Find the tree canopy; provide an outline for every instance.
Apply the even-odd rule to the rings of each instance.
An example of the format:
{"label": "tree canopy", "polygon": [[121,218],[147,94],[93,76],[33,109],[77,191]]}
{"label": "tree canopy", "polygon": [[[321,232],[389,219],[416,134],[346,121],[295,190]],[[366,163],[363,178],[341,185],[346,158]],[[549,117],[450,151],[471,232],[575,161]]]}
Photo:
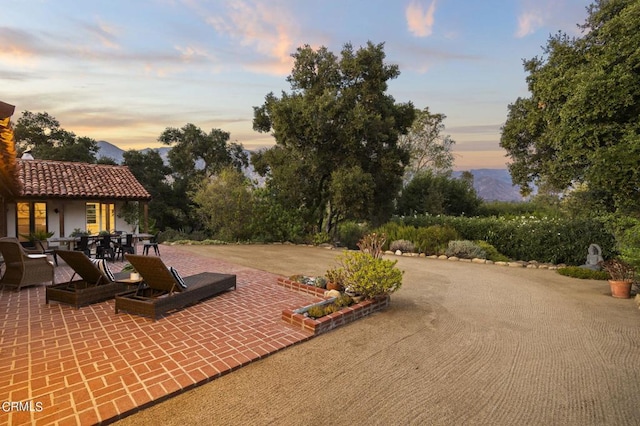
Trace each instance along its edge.
{"label": "tree canopy", "polygon": [[64,130],[56,119],[47,113],[33,113],[29,111],[24,111],[21,117],[17,120],[14,130],[16,145],[19,156],[26,150],[31,149],[34,158],[64,161],[70,161],[92,163],[96,162],[96,154],[99,149],[96,140],[86,137],[78,137],[72,132]]}
{"label": "tree canopy", "polygon": [[502,130],[501,146],[506,149],[513,162],[509,167],[514,183],[528,190],[532,183],[543,183],[557,190],[564,190],[576,185],[583,184],[610,200],[615,209],[637,211],[640,199],[640,171],[636,165],[640,156],[640,33],[640,2],[633,0],[599,0],[589,6],[587,20],[582,26],[582,37],[570,37],[562,32],[550,37],[543,56],[524,61],[530,97],[518,99],[509,106],[508,118]]}
{"label": "tree canopy", "polygon": [[[267,185],[288,209],[298,210],[307,223],[315,223],[318,230],[332,232],[345,211],[338,207],[346,201],[344,173],[333,173],[343,169],[368,185],[349,188],[354,196],[366,201],[366,205],[358,206],[360,219],[378,223],[384,222],[393,213],[393,202],[401,187],[404,168],[409,161],[409,152],[398,144],[398,136],[406,133],[414,118],[413,104],[398,104],[387,92],[387,82],[400,74],[398,66],[385,63],[384,45],[370,43],[356,51],[351,44],[344,45],[339,57],[324,47],[315,50],[307,45],[298,49],[292,56],[295,60],[294,68],[287,79],[291,86],[291,93],[282,92],[280,98],[269,92],[262,107],[254,107],[254,130],[272,133],[276,141],[276,146],[251,156],[257,172],[267,176]],[[332,183],[334,179],[341,179],[342,183]]]}
{"label": "tree canopy", "polygon": [[248,165],[248,157],[240,144],[229,142],[230,134],[220,129],[212,129],[208,134],[193,124],[189,123],[180,129],[167,127],[157,140],[167,145],[173,145],[168,155],[171,167],[178,178],[190,179],[195,176],[201,177],[214,175],[225,167],[232,165],[238,170]]}
{"label": "tree canopy", "polygon": [[455,142],[449,135],[444,135],[443,132],[445,128],[444,123],[446,115],[438,113],[432,114],[427,107],[420,111],[417,111],[415,119],[408,133],[400,137],[400,145],[409,151],[410,157],[410,163],[407,168],[406,175],[409,180],[418,173],[430,170],[437,174],[449,174],[452,170],[454,159],[452,149]]}
{"label": "tree canopy", "polygon": [[403,216],[419,214],[429,214],[436,215],[441,214],[457,216],[462,215],[472,216],[476,214],[481,203],[481,199],[477,195],[473,187],[473,175],[467,172],[460,178],[456,179],[444,174],[437,174],[430,170],[426,170],[417,174],[404,188],[401,196],[398,200],[397,213]]}

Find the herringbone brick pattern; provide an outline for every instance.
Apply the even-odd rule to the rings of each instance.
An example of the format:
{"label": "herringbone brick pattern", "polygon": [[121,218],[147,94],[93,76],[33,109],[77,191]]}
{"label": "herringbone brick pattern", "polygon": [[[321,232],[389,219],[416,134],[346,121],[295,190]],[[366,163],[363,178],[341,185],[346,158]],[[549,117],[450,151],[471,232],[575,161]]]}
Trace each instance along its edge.
{"label": "herringbone brick pattern", "polygon": [[[28,287],[19,292],[0,290],[0,424],[30,424],[85,425],[112,420],[213,379],[286,347],[313,337],[312,333],[292,327],[281,320],[282,311],[311,303],[319,299],[312,296],[288,290],[276,285],[276,275],[186,253],[176,247],[162,246],[162,259],[169,266],[174,266],[184,276],[206,271],[237,274],[237,289],[167,315],[157,321],[125,313],[115,314],[113,300],[78,309],[55,303],[45,304],[45,286]],[[72,270],[62,262],[56,269],[56,282],[70,279]],[[124,263],[116,263],[111,265],[114,271],[121,269]]]}

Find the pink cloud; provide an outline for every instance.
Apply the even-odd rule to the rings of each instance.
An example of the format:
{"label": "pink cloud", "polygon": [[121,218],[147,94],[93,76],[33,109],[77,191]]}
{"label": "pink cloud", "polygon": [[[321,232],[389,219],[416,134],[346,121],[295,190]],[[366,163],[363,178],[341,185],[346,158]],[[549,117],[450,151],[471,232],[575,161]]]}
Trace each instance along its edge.
{"label": "pink cloud", "polygon": [[418,37],[427,37],[431,35],[434,23],[434,16],[436,4],[436,0],[433,0],[425,12],[423,7],[417,0],[413,0],[407,7],[405,12],[408,28],[411,33]]}
{"label": "pink cloud", "polygon": [[533,11],[529,11],[521,14],[518,18],[518,28],[516,32],[516,37],[521,38],[533,33],[539,28],[544,25],[544,20],[540,13]]}
{"label": "pink cloud", "polygon": [[[238,1],[228,4],[228,16],[215,16],[207,18],[207,23],[213,26],[219,33],[223,33],[233,38],[238,39],[241,45],[254,49],[258,54],[268,58],[269,66],[262,71],[279,75],[284,75],[290,72],[293,64],[293,60],[290,55],[295,51],[296,46],[294,40],[298,32],[295,25],[296,19],[283,7],[279,7],[277,3],[266,4],[262,2]],[[256,68],[252,65],[247,68]]]}

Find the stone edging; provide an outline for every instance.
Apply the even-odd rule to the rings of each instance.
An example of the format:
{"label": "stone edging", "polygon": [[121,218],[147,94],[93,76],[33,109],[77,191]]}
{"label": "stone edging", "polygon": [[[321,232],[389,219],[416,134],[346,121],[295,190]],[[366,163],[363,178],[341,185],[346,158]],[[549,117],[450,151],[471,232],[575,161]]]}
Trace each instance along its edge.
{"label": "stone edging", "polygon": [[501,266],[515,267],[533,269],[545,269],[554,270],[567,266],[563,264],[557,265],[545,263],[541,263],[536,261],[526,261],[494,262],[490,260],[478,258],[470,259],[459,258],[455,256],[449,257],[445,255],[435,255],[425,256],[424,254],[395,252],[389,251],[385,251],[384,254],[394,256],[417,257],[432,259],[464,262],[482,264],[491,264]]}
{"label": "stone edging", "polygon": [[[329,331],[340,326],[345,325],[388,307],[390,303],[390,295],[385,296],[375,300],[367,299],[328,315],[315,319],[294,312],[295,309],[286,309],[282,311],[282,320],[305,331],[311,331],[315,336]],[[277,278],[277,284],[295,291],[299,291],[319,297],[323,297],[326,290],[299,283],[283,278]]]}

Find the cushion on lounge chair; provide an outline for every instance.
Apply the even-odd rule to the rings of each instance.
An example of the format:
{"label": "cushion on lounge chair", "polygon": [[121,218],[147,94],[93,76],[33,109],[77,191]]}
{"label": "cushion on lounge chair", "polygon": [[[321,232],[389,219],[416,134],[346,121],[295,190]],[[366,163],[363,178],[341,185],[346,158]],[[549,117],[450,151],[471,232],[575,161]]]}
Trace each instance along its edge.
{"label": "cushion on lounge chair", "polygon": [[178,284],[178,285],[184,289],[188,288],[184,280],[180,275],[176,269],[172,267],[170,267],[169,270]]}
{"label": "cushion on lounge chair", "polygon": [[139,273],[146,285],[138,290],[116,295],[115,302],[115,312],[123,311],[147,316],[155,320],[165,313],[183,308],[232,289],[236,289],[236,275],[210,272],[204,272],[182,278],[185,286],[180,285],[176,269],[170,270],[159,257],[139,255],[125,254],[126,258]]}
{"label": "cushion on lounge chair", "polygon": [[96,266],[107,280],[107,282],[114,282],[115,278],[106,261],[106,259],[90,259],[92,263]]}

